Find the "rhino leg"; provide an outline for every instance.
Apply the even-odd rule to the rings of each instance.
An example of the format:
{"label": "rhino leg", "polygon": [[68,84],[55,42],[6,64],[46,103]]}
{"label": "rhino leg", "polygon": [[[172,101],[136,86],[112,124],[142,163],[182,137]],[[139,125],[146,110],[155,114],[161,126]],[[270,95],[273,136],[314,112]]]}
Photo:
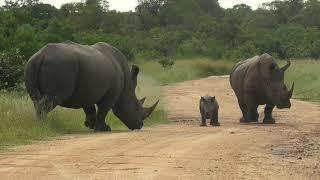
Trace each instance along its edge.
{"label": "rhino leg", "polygon": [[245,112],[246,110],[246,116],[243,117],[247,118],[245,120],[245,122],[258,122],[259,115],[257,110],[258,106],[254,99],[248,98],[245,104],[246,104],[245,108],[246,106]]}
{"label": "rhino leg", "polygon": [[200,126],[207,126],[206,123],[206,118],[204,114],[202,112],[201,114],[201,122]]}
{"label": "rhino leg", "polygon": [[94,131],[111,131],[111,127],[106,124],[106,118],[108,113],[112,108],[116,102],[119,96],[118,93],[119,86],[113,86],[114,89],[110,89],[105,95],[97,104],[98,107],[97,116],[96,122],[94,127]]}
{"label": "rhino leg", "polygon": [[245,104],[243,104],[239,102],[239,106],[242,112],[242,117],[240,119],[240,123],[244,123],[248,121],[246,121],[247,113]]}
{"label": "rhino leg", "polygon": [[247,119],[248,122],[258,122],[259,115],[257,110],[258,106],[257,105],[255,106],[251,106],[248,108]]}
{"label": "rhino leg", "polygon": [[101,109],[103,108],[98,108],[97,117],[97,119],[94,127],[94,131],[111,131],[111,128],[106,124],[105,119],[109,110]]}
{"label": "rhino leg", "polygon": [[210,121],[210,125],[215,126],[220,126],[220,123],[218,121],[218,111],[214,112],[212,116]]}
{"label": "rhino leg", "polygon": [[44,119],[46,118],[48,113],[54,109],[59,103],[58,98],[56,98],[49,96],[43,96],[40,101],[34,101],[34,106],[36,110],[37,114],[37,117],[40,119]]}
{"label": "rhino leg", "polygon": [[84,122],[85,126],[91,129],[94,129],[97,116],[96,109],[94,105],[84,108],[83,109],[85,113],[86,117],[86,121]]}
{"label": "rhino leg", "polygon": [[249,112],[250,108],[248,108],[247,104],[242,102],[243,101],[239,101],[239,106],[242,112],[242,116],[243,115],[240,119],[240,123],[245,123],[252,122],[250,115],[249,117]]}
{"label": "rhino leg", "polygon": [[273,105],[267,104],[264,110],[265,117],[264,118],[263,123],[268,124],[275,124],[275,120],[272,116],[272,112],[275,106]]}

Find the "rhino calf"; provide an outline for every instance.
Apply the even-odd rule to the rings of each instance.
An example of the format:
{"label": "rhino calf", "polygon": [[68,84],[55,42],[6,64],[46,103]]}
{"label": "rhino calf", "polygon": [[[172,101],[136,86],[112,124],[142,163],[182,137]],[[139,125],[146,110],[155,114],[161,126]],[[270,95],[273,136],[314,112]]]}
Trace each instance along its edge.
{"label": "rhino calf", "polygon": [[206,120],[209,119],[210,119],[210,125],[215,126],[220,126],[220,124],[218,121],[218,117],[219,105],[215,97],[208,96],[204,96],[200,98],[199,108],[200,110],[202,122],[201,121],[201,126],[206,126]]}

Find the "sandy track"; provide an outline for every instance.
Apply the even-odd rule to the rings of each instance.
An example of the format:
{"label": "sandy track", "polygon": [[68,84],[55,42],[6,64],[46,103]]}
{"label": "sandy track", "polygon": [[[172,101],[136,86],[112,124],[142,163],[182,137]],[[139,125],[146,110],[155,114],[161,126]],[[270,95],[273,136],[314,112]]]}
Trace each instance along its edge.
{"label": "sandy track", "polygon": [[[67,136],[57,140],[17,148],[11,152],[0,154],[0,179],[120,179],[320,179],[320,108],[318,104],[295,101],[291,110],[276,110],[275,115],[278,121],[276,125],[248,124],[238,124],[240,112],[230,87],[227,77],[210,77],[204,79],[186,82],[164,87],[162,90],[165,96],[165,106],[169,112],[169,116],[175,123],[168,125],[164,125],[153,128],[146,128],[140,131]],[[221,127],[199,127],[198,101],[200,96],[205,94],[216,95],[221,107],[220,116]]]}

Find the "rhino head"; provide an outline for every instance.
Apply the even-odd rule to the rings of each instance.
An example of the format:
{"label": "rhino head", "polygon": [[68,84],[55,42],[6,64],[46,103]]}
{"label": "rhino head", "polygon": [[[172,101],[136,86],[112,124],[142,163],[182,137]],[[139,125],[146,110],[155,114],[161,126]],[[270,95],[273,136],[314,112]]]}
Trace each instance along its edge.
{"label": "rhino head", "polygon": [[262,54],[264,55],[261,55],[259,60],[258,67],[261,78],[262,76],[261,82],[262,88],[268,99],[269,103],[274,104],[277,108],[281,109],[286,108],[290,108],[291,106],[290,98],[291,98],[293,93],[294,87],[294,83],[293,83],[291,88],[289,91],[288,89],[284,82],[284,74],[286,70],[290,67],[291,63],[289,60],[286,65],[280,68],[275,62],[275,61],[272,56],[271,56],[267,54]]}
{"label": "rhino head", "polygon": [[139,73],[139,69],[137,65],[133,65],[130,73],[130,77],[127,81],[126,88],[113,109],[114,114],[130,129],[132,130],[137,129],[141,129],[143,126],[143,120],[150,116],[158,104],[159,100],[153,105],[151,107],[145,108],[144,109],[143,104],[146,98],[142,98],[141,100],[138,100],[136,96],[135,91],[137,84],[137,78]]}

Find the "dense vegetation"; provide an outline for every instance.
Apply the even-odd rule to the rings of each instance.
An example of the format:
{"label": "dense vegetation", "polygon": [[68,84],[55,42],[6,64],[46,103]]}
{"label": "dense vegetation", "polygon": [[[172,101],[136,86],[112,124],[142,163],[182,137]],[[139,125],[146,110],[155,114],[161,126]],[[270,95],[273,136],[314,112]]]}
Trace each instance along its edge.
{"label": "dense vegetation", "polygon": [[135,12],[118,12],[108,10],[108,0],[88,0],[80,2],[64,4],[58,9],[48,4],[44,4],[37,0],[5,0],[5,4],[0,9],[0,89],[14,89],[23,79],[23,67],[28,58],[47,43],[69,40],[86,44],[90,44],[100,41],[105,41],[119,48],[130,60],[137,59],[147,59],[157,60],[167,58],[198,56],[207,57],[214,59],[228,59],[237,60],[265,52],[280,58],[320,58],[320,0],[293,0],[275,1],[263,4],[261,8],[254,10],[244,4],[235,5],[232,9],[223,9],[216,0],[139,0]]}

